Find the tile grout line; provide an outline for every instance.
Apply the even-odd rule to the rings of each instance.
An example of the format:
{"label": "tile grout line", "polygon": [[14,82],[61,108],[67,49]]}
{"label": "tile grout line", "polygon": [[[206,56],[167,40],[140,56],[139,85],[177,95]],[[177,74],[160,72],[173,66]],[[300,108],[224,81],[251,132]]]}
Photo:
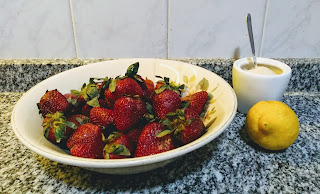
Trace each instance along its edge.
{"label": "tile grout line", "polygon": [[72,0],[69,0],[69,4],[71,17],[72,25],[74,40],[75,49],[76,53],[76,58],[78,58],[78,47],[76,34],[75,27],[74,18],[72,6]]}
{"label": "tile grout line", "polygon": [[266,23],[267,18],[268,6],[269,8],[268,4],[269,6],[269,0],[267,0],[266,3],[266,5],[264,17],[262,33],[260,44],[259,57],[261,57],[263,45],[264,35]]}
{"label": "tile grout line", "polygon": [[170,30],[169,27],[170,29],[169,21],[170,23],[169,18],[170,18],[169,14],[170,10],[169,12],[170,9],[169,8],[170,0],[167,0],[167,43],[166,41],[167,50],[166,57],[168,60],[169,56],[169,34]]}

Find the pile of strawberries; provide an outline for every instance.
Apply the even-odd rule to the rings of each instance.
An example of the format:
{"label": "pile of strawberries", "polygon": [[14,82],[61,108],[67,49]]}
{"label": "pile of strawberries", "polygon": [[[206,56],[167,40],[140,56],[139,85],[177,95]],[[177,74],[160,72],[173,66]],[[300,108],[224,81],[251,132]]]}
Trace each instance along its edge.
{"label": "pile of strawberries", "polygon": [[38,106],[40,113],[43,117],[43,131],[46,138],[53,143],[66,149],[70,150],[71,155],[79,157],[102,159],[118,159],[151,155],[167,151],[191,142],[198,138],[204,133],[205,127],[200,116],[208,99],[208,93],[204,90],[184,97],[180,97],[185,86],[175,84],[165,77],[156,83],[148,79],[144,79],[138,74],[139,64],[138,62],[129,66],[124,76],[120,76],[113,78],[91,78],[88,83],[83,84],[80,91],[72,90],[68,94],[63,94],[56,90],[47,91],[41,98]]}

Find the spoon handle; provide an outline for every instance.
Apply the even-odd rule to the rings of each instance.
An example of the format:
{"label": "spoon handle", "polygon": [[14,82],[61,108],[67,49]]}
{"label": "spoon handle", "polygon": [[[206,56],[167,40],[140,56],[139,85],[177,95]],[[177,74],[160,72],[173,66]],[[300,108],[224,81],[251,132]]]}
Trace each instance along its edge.
{"label": "spoon handle", "polygon": [[249,37],[250,42],[253,56],[254,65],[256,66],[257,63],[256,62],[255,48],[253,34],[251,19],[251,16],[249,12],[247,15],[247,26]]}

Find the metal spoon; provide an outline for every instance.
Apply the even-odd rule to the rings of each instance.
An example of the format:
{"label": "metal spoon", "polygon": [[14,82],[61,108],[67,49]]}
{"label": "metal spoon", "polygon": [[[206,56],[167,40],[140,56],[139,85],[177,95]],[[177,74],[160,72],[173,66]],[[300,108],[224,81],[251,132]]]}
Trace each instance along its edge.
{"label": "metal spoon", "polygon": [[252,28],[251,17],[250,13],[248,13],[247,16],[246,20],[247,22],[247,26],[249,38],[251,46],[252,53],[253,57],[254,67],[256,67],[257,63],[256,59],[255,50],[254,41]]}

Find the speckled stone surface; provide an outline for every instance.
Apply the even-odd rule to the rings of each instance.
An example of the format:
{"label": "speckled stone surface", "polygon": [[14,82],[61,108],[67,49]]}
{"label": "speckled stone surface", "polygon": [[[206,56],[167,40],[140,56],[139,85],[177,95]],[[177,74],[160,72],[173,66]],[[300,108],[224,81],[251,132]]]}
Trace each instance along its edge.
{"label": "speckled stone surface", "polygon": [[[285,95],[284,100],[297,114],[300,122],[300,133],[295,143],[286,150],[279,152],[273,152],[262,149],[251,141],[244,130],[245,115],[238,113],[228,128],[216,139],[202,148],[179,158],[165,167],[141,174],[123,176],[100,174],[80,168],[57,163],[42,157],[32,152],[19,142],[11,128],[10,117],[15,104],[25,91],[43,79],[59,72],[81,65],[102,60],[88,60],[28,60],[28,62],[21,60],[11,62],[0,60],[0,75],[2,79],[1,83],[0,102],[0,193],[118,193],[247,193],[320,193],[320,106],[319,77],[320,60],[312,59],[282,59],[292,67],[294,74],[288,90]],[[211,70],[231,83],[231,70],[233,60],[200,60],[182,60]]]}

